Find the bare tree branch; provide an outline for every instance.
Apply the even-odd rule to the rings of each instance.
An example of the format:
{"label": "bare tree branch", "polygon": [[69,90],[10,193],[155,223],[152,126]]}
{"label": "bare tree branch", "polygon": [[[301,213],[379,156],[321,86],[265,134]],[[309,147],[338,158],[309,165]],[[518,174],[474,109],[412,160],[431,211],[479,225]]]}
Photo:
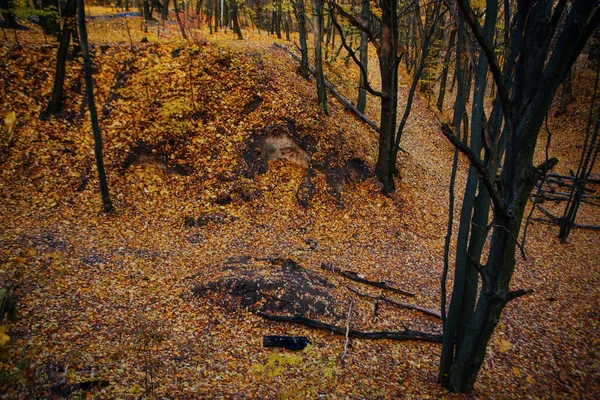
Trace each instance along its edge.
{"label": "bare tree branch", "polygon": [[511,119],[511,103],[508,89],[504,81],[502,73],[500,69],[493,49],[484,37],[480,26],[472,9],[468,3],[464,0],[457,0],[458,5],[473,33],[477,41],[486,55],[494,81],[497,86],[503,112],[507,121]]}
{"label": "bare tree branch", "polygon": [[361,31],[367,34],[369,40],[377,50],[380,48],[380,44],[376,39],[376,37],[372,31],[366,27],[361,24],[356,18],[347,12],[339,5],[335,1],[331,0],[327,0],[327,3],[332,7],[333,7],[345,18],[354,26]]}
{"label": "bare tree branch", "polygon": [[[357,57],[352,49],[346,42],[345,37],[343,33],[342,28],[337,21],[335,15],[333,7],[329,9],[332,22],[339,33],[341,39],[342,45],[348,52],[351,57],[355,63],[360,69],[362,74],[366,77],[368,77],[367,70]],[[377,91],[373,89],[366,78],[364,88],[371,94],[375,96],[381,97],[386,96],[381,92]]]}
{"label": "bare tree branch", "polygon": [[493,180],[491,179],[485,166],[478,156],[474,153],[472,149],[460,140],[453,132],[448,124],[444,123],[442,126],[442,132],[454,146],[468,158],[471,164],[478,172],[485,186],[489,193],[495,208],[499,212],[504,213],[505,207],[500,195],[494,184]]}

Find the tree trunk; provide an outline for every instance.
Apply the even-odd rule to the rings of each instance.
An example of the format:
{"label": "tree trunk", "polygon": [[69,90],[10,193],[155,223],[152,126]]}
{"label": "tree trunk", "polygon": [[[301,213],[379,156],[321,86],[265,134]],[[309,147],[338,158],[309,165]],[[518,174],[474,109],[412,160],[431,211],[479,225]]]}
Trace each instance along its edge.
{"label": "tree trunk", "polygon": [[[489,209],[484,205],[480,204],[474,216],[475,200],[479,184],[479,176],[477,168],[470,166],[461,209],[460,221],[456,249],[454,285],[446,324],[444,328],[444,337],[440,367],[440,378],[443,382],[447,379],[450,367],[454,358],[454,353],[460,351],[466,327],[472,319],[478,288],[478,278],[476,269],[471,265],[471,259],[478,263],[480,258],[475,254],[469,254],[469,236],[473,242],[479,233],[485,240],[485,232]],[[483,146],[482,139],[485,89],[488,70],[488,60],[482,51],[478,61],[475,82],[475,91],[473,96],[472,117],[472,129],[470,146],[474,153],[480,155]],[[491,6],[486,12],[486,17],[484,27],[484,37],[488,42],[492,42],[497,16],[497,7]],[[480,188],[480,196],[485,196],[481,194],[486,189]]]}
{"label": "tree trunk", "polygon": [[[145,21],[153,20],[152,19],[152,15],[150,11],[150,5],[148,0],[143,0],[143,16]],[[178,0],[174,0],[176,1]]]}
{"label": "tree trunk", "polygon": [[[487,33],[488,18],[495,18],[497,0],[488,0],[486,7],[486,22],[483,35],[477,31],[475,36],[491,68],[502,104],[506,133],[509,137],[501,175],[496,188],[490,181],[492,177],[478,158],[477,148],[469,148],[472,164],[476,165],[494,204],[491,243],[486,265],[482,266],[476,259],[467,260],[466,265],[480,271],[482,286],[472,318],[463,314],[472,310],[464,300],[468,290],[477,291],[475,286],[466,287],[466,271],[457,263],[451,308],[444,330],[440,378],[444,386],[454,392],[470,392],[483,362],[488,343],[504,308],[509,301],[529,292],[522,290],[511,292],[509,286],[514,271],[517,240],[526,205],[535,183],[553,164],[543,165],[535,168],[532,164],[538,134],[560,84],[600,21],[600,9],[597,4],[586,0],[577,0],[572,3],[562,31],[558,36],[554,33],[566,6],[566,0],[555,5],[553,0],[539,0],[533,5],[518,3],[513,45],[520,49],[511,49],[514,67],[501,72]],[[481,137],[480,109],[478,94],[474,99],[472,142],[475,136]],[[463,0],[457,2],[472,30],[474,24],[471,10]],[[486,230],[471,229],[472,240],[485,242]],[[482,69],[479,62],[475,93],[485,92],[485,85],[480,86]],[[494,141],[493,156],[500,160],[503,155],[497,151],[502,141]],[[464,240],[456,252],[464,252]],[[450,326],[450,313],[456,321]],[[478,257],[478,254],[467,254],[467,258]],[[478,221],[476,215],[472,220],[474,227]],[[479,245],[471,244],[469,251]]]}
{"label": "tree trunk", "polygon": [[455,45],[455,41],[457,30],[453,30],[450,34],[450,37],[448,47],[445,56],[444,55],[443,67],[441,75],[440,86],[439,93],[436,106],[440,112],[443,112],[443,105],[445,97],[446,88],[450,62],[452,54],[452,50]]}
{"label": "tree trunk", "polygon": [[398,28],[396,0],[382,0],[381,34],[380,45],[378,55],[382,85],[381,110],[381,116],[379,140],[378,157],[375,172],[377,178],[383,186],[381,190],[385,193],[391,193],[395,188],[393,177],[396,161],[393,157],[393,150],[396,124],[397,110],[398,70]]}
{"label": "tree trunk", "polygon": [[307,35],[306,24],[305,5],[304,0],[292,0],[292,6],[298,22],[299,35],[300,47],[301,51],[300,74],[303,77],[308,80],[309,75],[308,58]]}
{"label": "tree trunk", "polygon": [[313,27],[315,59],[315,64],[317,87],[317,91],[319,106],[327,115],[328,112],[326,87],[323,73],[322,58],[322,47],[323,25],[323,8],[324,8],[322,0],[312,0],[313,16]]}
{"label": "tree trunk", "polygon": [[[358,92],[357,109],[364,114],[366,106],[366,91],[365,87],[367,83],[368,78],[361,69],[360,82]],[[367,73],[368,73],[368,38],[366,33],[361,31],[360,38],[360,61]],[[370,19],[370,0],[362,0],[361,18],[363,26],[368,27],[368,23]]]}
{"label": "tree trunk", "polygon": [[282,0],[277,0],[277,15],[275,19],[275,29],[277,33],[277,39],[281,39],[281,16],[283,15],[282,6]]}
{"label": "tree trunk", "polygon": [[56,114],[61,112],[63,103],[63,94],[65,74],[66,62],[71,36],[75,22],[75,18],[77,6],[77,0],[68,0],[65,6],[63,18],[64,20],[57,56],[54,84],[51,100],[46,111],[50,114]]}
{"label": "tree trunk", "polygon": [[4,19],[5,23],[8,28],[15,29],[20,27],[16,20],[15,7],[15,0],[0,0],[0,5],[1,13]]}
{"label": "tree trunk", "polygon": [[[161,14],[161,19],[164,21],[168,19],[168,15],[169,5],[170,0],[163,0],[163,6]],[[209,3],[210,5],[210,0]]]}
{"label": "tree trunk", "polygon": [[187,34],[186,34],[184,21],[182,21],[179,11],[178,4],[178,0],[174,0],[173,2],[175,17],[176,15],[176,20],[180,29],[182,36],[184,40],[187,40]]}
{"label": "tree trunk", "polygon": [[243,37],[239,23],[238,16],[238,12],[237,1],[235,0],[231,0],[232,17],[233,21],[233,29],[235,33],[236,33],[239,40],[243,40]]}
{"label": "tree trunk", "polygon": [[114,210],[109,194],[105,173],[102,152],[102,141],[94,99],[93,86],[93,82],[91,72],[91,64],[88,47],[87,33],[85,19],[85,9],[84,0],[78,0],[78,16],[80,39],[82,50],[84,73],[84,78],[86,85],[86,94],[88,101],[93,132],[94,134],[94,149],[99,179],[100,189],[104,212],[109,212]]}

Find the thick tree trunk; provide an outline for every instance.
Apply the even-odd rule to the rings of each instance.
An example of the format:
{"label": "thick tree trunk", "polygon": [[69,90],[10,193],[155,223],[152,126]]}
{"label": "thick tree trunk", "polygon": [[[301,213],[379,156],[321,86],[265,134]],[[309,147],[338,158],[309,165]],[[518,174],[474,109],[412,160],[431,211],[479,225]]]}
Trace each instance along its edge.
{"label": "thick tree trunk", "polygon": [[305,5],[304,0],[292,0],[292,5],[298,22],[299,36],[301,54],[300,69],[300,75],[308,80],[309,73],[308,60],[307,34],[306,25]]}
{"label": "thick tree trunk", "polygon": [[15,5],[15,0],[0,0],[0,8],[2,11],[1,13],[4,19],[6,26],[13,29],[19,28],[20,25],[16,22]]}
{"label": "thick tree trunk", "polygon": [[236,32],[238,40],[243,40],[243,37],[239,23],[238,16],[238,12],[237,1],[235,0],[231,0],[231,8],[232,12],[233,28],[235,34]]}
{"label": "thick tree trunk", "polygon": [[[361,113],[365,113],[366,103],[366,90],[365,88],[367,84],[368,78],[361,69],[360,82],[358,93],[357,108]],[[366,33],[361,31],[360,38],[360,61],[367,73],[368,73],[368,38]],[[361,18],[363,26],[368,27],[368,23],[370,19],[370,0],[362,0]]]}
{"label": "thick tree trunk", "polygon": [[281,29],[282,9],[282,0],[277,0],[277,4],[276,23],[276,30],[277,38],[280,39],[282,38],[281,33]]}
{"label": "thick tree trunk", "polygon": [[323,71],[322,60],[322,48],[323,26],[323,10],[324,6],[322,0],[312,0],[313,16],[313,28],[315,60],[317,91],[319,106],[327,115],[328,110],[327,101],[327,95]]}
{"label": "thick tree trunk", "polygon": [[58,50],[53,90],[51,100],[46,111],[50,114],[56,114],[61,112],[63,103],[63,94],[65,74],[66,62],[70,41],[71,33],[72,35],[75,22],[75,17],[77,6],[77,0],[68,0],[66,4],[63,17],[64,21]]}
{"label": "thick tree trunk", "polygon": [[153,20],[152,19],[152,14],[150,10],[150,5],[148,0],[144,0],[143,3],[143,16],[145,21]]}
{"label": "thick tree trunk", "polygon": [[94,99],[93,86],[93,82],[91,72],[91,62],[88,47],[87,33],[85,19],[85,9],[84,0],[78,0],[78,16],[80,39],[82,50],[84,69],[84,78],[86,85],[86,94],[88,101],[93,132],[94,134],[94,149],[99,179],[100,189],[104,212],[109,212],[114,210],[110,197],[106,178],[102,153],[102,141]]}
{"label": "thick tree trunk", "polygon": [[378,50],[378,55],[382,84],[381,115],[378,157],[375,172],[377,178],[383,186],[382,191],[386,193],[392,192],[395,188],[393,177],[396,161],[394,157],[394,142],[396,125],[397,109],[398,74],[398,59],[397,55],[398,47],[398,27],[396,3],[394,0],[383,0],[381,3],[382,9],[380,46]]}

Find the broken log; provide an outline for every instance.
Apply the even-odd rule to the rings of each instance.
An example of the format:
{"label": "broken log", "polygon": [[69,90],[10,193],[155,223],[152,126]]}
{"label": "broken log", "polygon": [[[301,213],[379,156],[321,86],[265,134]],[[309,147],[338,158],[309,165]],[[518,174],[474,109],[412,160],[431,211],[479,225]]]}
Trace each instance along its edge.
{"label": "broken log", "polygon": [[399,293],[407,296],[414,297],[416,294],[401,289],[390,286],[386,282],[382,281],[372,281],[365,278],[359,274],[355,272],[351,271],[345,271],[330,264],[322,263],[321,268],[338,274],[348,279],[365,284]]}
{"label": "broken log", "polygon": [[370,298],[371,299],[384,301],[397,306],[418,311],[428,315],[436,317],[441,319],[441,313],[435,310],[404,302],[388,298],[382,295],[378,296],[368,295],[370,294],[360,292],[356,289],[349,286],[346,286],[350,291],[364,297]]}
{"label": "broken log", "polygon": [[[404,341],[405,340],[425,341],[426,342],[441,343],[442,339],[442,335],[434,334],[411,330],[406,328],[402,331],[392,331],[370,332],[366,332],[350,329],[348,332],[349,337],[367,339],[387,339]],[[286,322],[300,324],[313,328],[326,330],[339,335],[346,335],[346,328],[317,321],[301,316],[287,316],[275,315],[267,313],[258,312],[257,315],[269,320],[280,322]]]}

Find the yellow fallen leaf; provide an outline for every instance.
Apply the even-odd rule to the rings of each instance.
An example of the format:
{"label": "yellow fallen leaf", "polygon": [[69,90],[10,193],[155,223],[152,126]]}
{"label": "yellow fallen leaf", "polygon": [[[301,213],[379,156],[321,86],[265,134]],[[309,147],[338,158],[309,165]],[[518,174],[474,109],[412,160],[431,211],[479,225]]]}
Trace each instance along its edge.
{"label": "yellow fallen leaf", "polygon": [[514,367],[512,367],[512,371],[515,375],[519,377],[521,376],[521,372],[518,368]]}
{"label": "yellow fallen leaf", "polygon": [[507,341],[502,339],[499,343],[499,350],[502,354],[503,353],[509,350],[512,346],[512,344],[511,343]]}
{"label": "yellow fallen leaf", "polygon": [[9,111],[6,115],[4,119],[5,127],[5,131],[8,136],[12,135],[16,121],[16,113],[13,111]]}
{"label": "yellow fallen leaf", "polygon": [[10,341],[10,336],[9,336],[5,333],[6,331],[6,327],[2,326],[4,327],[0,327],[0,347],[3,347],[7,345]]}

